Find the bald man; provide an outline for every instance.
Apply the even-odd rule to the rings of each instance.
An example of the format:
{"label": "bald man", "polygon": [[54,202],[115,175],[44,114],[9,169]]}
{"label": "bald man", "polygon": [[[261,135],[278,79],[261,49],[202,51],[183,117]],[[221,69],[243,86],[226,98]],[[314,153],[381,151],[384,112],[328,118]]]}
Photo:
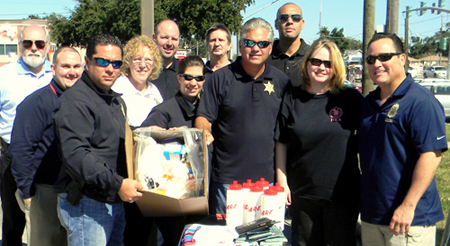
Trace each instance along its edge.
{"label": "bald man", "polygon": [[25,217],[18,204],[15,197],[15,193],[17,188],[11,170],[11,163],[12,159],[8,151],[11,140],[11,133],[16,113],[16,107],[31,93],[49,84],[52,78],[51,63],[46,59],[50,46],[50,40],[49,35],[46,29],[37,25],[30,25],[20,30],[19,37],[19,49],[21,56],[16,62],[5,65],[0,68],[0,133],[2,149],[1,152],[1,194],[3,214],[3,223],[2,246],[22,246],[22,236],[25,225]]}
{"label": "bald man", "polygon": [[174,58],[179,44],[180,34],[178,26],[174,21],[170,20],[163,20],[158,24],[156,28],[156,32],[152,35],[157,45],[163,59],[163,70],[159,76],[156,80],[151,82],[156,85],[160,92],[163,100],[167,100],[175,96],[179,89],[179,84],[176,75],[180,61]]}
{"label": "bald man", "polygon": [[272,52],[267,61],[269,64],[274,66],[285,73],[290,78],[291,82],[294,86],[302,84],[299,75],[299,70],[301,61],[309,46],[300,37],[301,32],[304,27],[305,20],[304,22],[302,11],[300,7],[293,3],[287,3],[280,7],[277,13],[277,17],[275,21],[275,27],[278,31],[279,35],[279,40],[274,41]]}

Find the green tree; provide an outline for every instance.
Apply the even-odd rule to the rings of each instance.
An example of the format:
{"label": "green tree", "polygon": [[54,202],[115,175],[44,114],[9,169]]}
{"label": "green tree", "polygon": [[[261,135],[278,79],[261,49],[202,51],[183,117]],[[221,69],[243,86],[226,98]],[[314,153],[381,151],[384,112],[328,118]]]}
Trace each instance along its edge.
{"label": "green tree", "polygon": [[[107,32],[117,36],[125,42],[134,36],[140,33],[140,0],[77,0],[78,4],[69,17],[53,14],[48,16],[53,40],[59,44],[69,44],[77,46],[82,46],[86,44],[89,38],[95,34]],[[215,22],[221,22],[228,26],[231,31],[238,31],[242,24],[242,17],[239,13],[255,1],[253,0],[154,0],[155,18],[155,24],[165,19],[173,19],[178,23],[182,38],[189,42],[192,38],[198,41],[203,41],[207,29]]]}
{"label": "green tree", "polygon": [[449,50],[447,46],[447,50],[443,52],[439,49],[439,45],[440,39],[447,37],[450,37],[450,32],[446,31],[438,31],[440,32],[436,32],[434,36],[430,37],[421,38],[417,36],[412,36],[411,39],[411,44],[412,44],[409,49],[409,54],[410,56],[418,59],[431,55],[435,55],[441,52],[442,52],[442,56],[446,56],[447,58]]}
{"label": "green tree", "polygon": [[329,31],[327,27],[322,27],[318,33],[321,38],[327,38],[335,42],[339,49],[340,49],[341,53],[343,53],[347,50],[352,49],[362,49],[362,42],[352,38],[345,37],[344,32],[344,28],[339,29],[335,27],[336,28],[333,28],[331,32]]}

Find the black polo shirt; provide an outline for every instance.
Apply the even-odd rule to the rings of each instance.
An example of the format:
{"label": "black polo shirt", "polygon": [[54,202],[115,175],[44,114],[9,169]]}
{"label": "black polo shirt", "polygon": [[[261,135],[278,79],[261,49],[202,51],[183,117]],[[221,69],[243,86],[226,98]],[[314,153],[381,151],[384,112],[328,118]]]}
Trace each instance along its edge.
{"label": "black polo shirt", "polygon": [[172,63],[168,68],[164,68],[158,78],[152,82],[158,89],[159,90],[164,101],[174,97],[180,88],[180,86],[176,76],[180,62],[180,61],[174,58],[173,59]]}
{"label": "black polo shirt", "polygon": [[279,43],[279,39],[274,42],[272,52],[270,56],[268,57],[267,62],[271,65],[284,72],[290,78],[291,82],[295,87],[301,84],[301,80],[299,74],[300,65],[303,58],[306,52],[309,47],[309,45],[305,43],[303,39],[299,39],[301,40],[301,44],[298,50],[291,56],[285,54],[280,52],[277,47]]}
{"label": "black polo shirt", "polygon": [[234,180],[241,182],[251,179],[255,181],[263,177],[270,182],[274,182],[274,149],[275,145],[274,134],[277,116],[285,89],[289,83],[289,79],[285,74],[266,63],[266,68],[262,75],[255,80],[245,72],[241,64],[241,56],[235,62],[218,70],[209,76],[203,86],[204,90],[197,112],[197,116],[202,116],[212,123],[212,134],[214,138],[214,152],[212,162],[212,180],[224,184],[230,184]]}
{"label": "black polo shirt", "polygon": [[194,127],[196,106],[192,104],[184,99],[184,98],[179,91],[174,97],[153,108],[145,121],[140,125],[143,127],[156,125],[163,128],[168,129],[174,127],[188,126],[189,128]]}

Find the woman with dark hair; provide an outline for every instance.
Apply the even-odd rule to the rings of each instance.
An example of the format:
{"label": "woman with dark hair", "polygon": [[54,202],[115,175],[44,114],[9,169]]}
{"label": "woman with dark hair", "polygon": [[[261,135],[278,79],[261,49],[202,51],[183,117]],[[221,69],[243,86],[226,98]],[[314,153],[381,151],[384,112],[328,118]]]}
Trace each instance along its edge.
{"label": "woman with dark hair", "polygon": [[195,115],[200,98],[200,92],[202,91],[202,87],[206,77],[207,70],[202,59],[198,56],[187,56],[180,64],[177,74],[177,78],[181,88],[174,98],[172,98],[159,105],[152,110],[145,121],[143,122],[141,126],[148,126],[159,127],[165,129],[171,129],[183,126],[194,127]]}
{"label": "woman with dark hair", "polygon": [[300,77],[304,80],[300,87],[294,87],[285,94],[279,115],[276,133],[277,142],[276,147],[276,170],[278,182],[286,189],[286,204],[290,205],[290,212],[292,219],[292,237],[293,245],[356,245],[355,230],[359,209],[359,200],[360,172],[358,166],[356,129],[358,128],[360,104],[364,98],[356,89],[344,87],[345,67],[339,50],[334,42],[326,39],[319,39],[313,43],[303,59],[300,69]]}

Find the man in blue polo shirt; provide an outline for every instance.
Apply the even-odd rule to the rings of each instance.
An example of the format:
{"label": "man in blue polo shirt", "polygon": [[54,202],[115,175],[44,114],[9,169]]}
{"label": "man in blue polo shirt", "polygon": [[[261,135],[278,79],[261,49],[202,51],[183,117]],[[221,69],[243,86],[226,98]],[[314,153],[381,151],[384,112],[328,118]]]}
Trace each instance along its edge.
{"label": "man in blue polo shirt", "polygon": [[11,170],[11,157],[8,152],[11,137],[11,133],[16,113],[16,107],[31,93],[49,84],[53,76],[50,68],[51,64],[46,58],[50,47],[50,38],[46,29],[37,25],[30,25],[22,29],[19,33],[19,48],[21,56],[16,62],[5,65],[0,68],[0,119],[1,155],[1,195],[3,214],[2,246],[22,246],[22,236],[25,225],[25,217],[18,204],[15,195],[17,188]]}
{"label": "man in blue polo shirt", "polygon": [[371,78],[378,86],[376,90],[370,93],[363,102],[361,124],[359,129],[361,172],[361,200],[362,238],[363,245],[435,245],[436,228],[435,223],[443,219],[442,210],[434,176],[441,158],[441,152],[447,150],[447,143],[445,127],[445,118],[443,108],[430,91],[414,82],[410,75],[405,73],[404,66],[406,58],[402,42],[395,34],[377,33],[373,37],[368,46],[368,56],[366,60]]}
{"label": "man in blue polo shirt", "polygon": [[241,183],[249,179],[256,181],[263,177],[270,182],[274,182],[274,132],[277,116],[285,89],[290,79],[279,70],[266,63],[267,58],[271,52],[274,34],[271,25],[261,18],[255,18],[246,22],[242,27],[239,44],[239,48],[242,55],[233,63],[216,71],[215,73],[208,77],[204,85],[204,92],[197,111],[196,127],[206,131],[207,142],[211,143],[214,139],[214,148],[212,160],[212,173],[210,189],[210,213],[225,213],[226,193],[229,184],[236,180]]}
{"label": "man in blue polo shirt", "polygon": [[58,176],[62,163],[58,154],[58,148],[56,144],[52,117],[53,111],[58,103],[58,99],[61,94],[75,83],[82,73],[82,62],[79,54],[73,47],[62,47],[54,53],[53,58],[52,71],[54,78],[49,85],[33,93],[24,100],[17,108],[11,139],[10,153],[13,157],[11,168],[19,190],[22,194],[22,200],[17,202],[24,204],[24,208],[29,212],[30,222],[28,243],[35,246],[62,246],[67,245],[66,229],[62,227],[57,214],[57,192],[53,187]]}

